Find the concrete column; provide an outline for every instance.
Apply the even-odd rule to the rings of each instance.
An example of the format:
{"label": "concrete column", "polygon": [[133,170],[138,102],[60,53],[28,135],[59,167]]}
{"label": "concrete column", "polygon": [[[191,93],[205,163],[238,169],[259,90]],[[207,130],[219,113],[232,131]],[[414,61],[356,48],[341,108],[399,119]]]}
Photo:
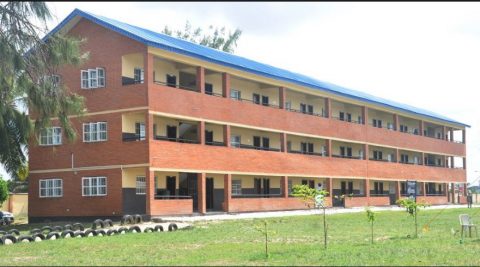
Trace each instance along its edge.
{"label": "concrete column", "polygon": [[362,120],[363,120],[362,124],[367,125],[368,123],[368,107],[364,106],[362,106],[361,110],[362,116]]}
{"label": "concrete column", "polygon": [[154,178],[155,180],[155,175],[154,171],[150,171],[148,166],[146,169],[145,167],[146,187],[146,214],[149,215],[155,215],[153,214],[152,213],[152,208],[154,200],[155,194],[155,189],[154,187],[155,183]]}
{"label": "concrete column", "polygon": [[197,136],[199,144],[204,145],[205,145],[205,121],[199,121],[197,125],[198,129]]}
{"label": "concrete column", "polygon": [[232,193],[232,175],[230,174],[225,174],[224,177],[224,204],[223,208],[225,212],[229,212],[230,210],[230,205],[232,196],[231,191]]}
{"label": "concrete column", "polygon": [[326,141],[327,145],[326,145],[328,157],[332,157],[332,141],[331,139],[327,139]]}
{"label": "concrete column", "polygon": [[426,196],[427,195],[426,190],[426,182],[421,183],[424,185],[422,185],[423,187],[423,196]]}
{"label": "concrete column", "polygon": [[419,135],[423,136],[424,135],[423,130],[424,132],[424,122],[425,121],[421,120],[419,122]]}
{"label": "concrete column", "polygon": [[394,127],[395,131],[399,131],[400,130],[399,123],[398,114],[393,114]]}
{"label": "concrete column", "polygon": [[364,187],[365,191],[365,195],[367,198],[367,202],[369,202],[370,194],[370,181],[369,179],[365,179],[365,183]]}
{"label": "concrete column", "polygon": [[426,166],[425,157],[425,153],[423,152],[421,152],[421,160],[422,164],[420,164]]}
{"label": "concrete column", "polygon": [[454,140],[454,132],[453,128],[451,129],[450,129],[449,133],[450,131],[450,141],[453,142]]}
{"label": "concrete column", "polygon": [[465,144],[466,142],[466,129],[463,129],[462,132],[462,143]]}
{"label": "concrete column", "polygon": [[369,160],[369,146],[368,144],[364,144],[363,148],[364,147],[363,151],[364,149],[364,158],[362,159]]}
{"label": "concrete column", "polygon": [[152,140],[154,140],[154,134],[153,129],[154,119],[153,114],[149,114],[148,111],[145,111],[145,140],[148,142]]}
{"label": "concrete column", "polygon": [[198,91],[203,94],[205,93],[205,71],[204,67],[201,66],[197,66],[196,71],[196,85],[197,91]]}
{"label": "concrete column", "polygon": [[201,214],[205,214],[206,212],[206,173],[198,173],[197,176],[197,183],[198,189],[197,187],[198,206],[198,212]]}
{"label": "concrete column", "polygon": [[280,139],[281,151],[284,152],[288,152],[287,149],[287,134],[283,132],[284,133],[280,133]]}
{"label": "concrete column", "polygon": [[466,169],[467,164],[466,161],[466,157],[463,157],[463,169]]}
{"label": "concrete column", "polygon": [[231,132],[230,134],[231,129],[230,125],[224,125],[223,128],[223,135],[224,143],[226,147],[231,147],[230,138]]}
{"label": "concrete column", "polygon": [[281,182],[282,195],[284,198],[288,198],[288,176],[281,176],[281,179],[280,184]]}
{"label": "concrete column", "polygon": [[286,95],[286,88],[284,87],[279,87],[279,105],[280,109],[285,109]]}
{"label": "concrete column", "polygon": [[7,211],[13,213],[13,194],[8,194],[7,201],[8,203],[7,207]]}
{"label": "concrete column", "polygon": [[331,99],[329,98],[325,98],[325,104],[326,118],[331,118],[332,116],[332,108]]}
{"label": "concrete column", "polygon": [[442,126],[442,139],[444,140],[448,140],[447,137],[447,133],[446,126]]}
{"label": "concrete column", "polygon": [[230,81],[230,75],[227,73],[222,73],[222,91],[223,97],[228,98],[230,98],[230,92],[231,88]]}
{"label": "concrete column", "polygon": [[[325,188],[326,186],[326,191],[328,192],[328,196],[331,197],[332,197],[332,202],[333,200],[333,179],[331,178],[326,178],[326,183]],[[333,206],[333,203],[329,203],[332,204]]]}
{"label": "concrete column", "polygon": [[147,53],[145,53],[144,56],[144,84],[145,82],[148,86],[153,85],[154,81],[154,74],[153,76],[154,68],[154,58],[153,54]]}
{"label": "concrete column", "polygon": [[400,153],[399,149],[396,149],[396,156],[395,154],[396,158],[396,162],[399,163],[400,161]]}

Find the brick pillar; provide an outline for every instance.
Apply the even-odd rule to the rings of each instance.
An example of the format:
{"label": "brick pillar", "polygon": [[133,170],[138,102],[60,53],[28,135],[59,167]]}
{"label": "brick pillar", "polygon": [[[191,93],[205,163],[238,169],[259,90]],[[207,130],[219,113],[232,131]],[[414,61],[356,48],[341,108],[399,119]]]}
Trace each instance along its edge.
{"label": "brick pillar", "polygon": [[197,183],[198,189],[197,187],[198,205],[198,212],[201,214],[205,214],[206,212],[206,173],[198,173],[197,176]]}
{"label": "brick pillar", "polygon": [[466,157],[463,157],[463,169],[466,169],[467,164],[466,161]]}
{"label": "brick pillar", "polygon": [[446,126],[442,126],[442,139],[444,140],[448,140],[447,137],[447,133]]}
{"label": "brick pillar", "polygon": [[445,168],[449,168],[449,164],[448,157],[446,156],[444,156],[444,160],[445,166],[444,165]]}
{"label": "brick pillar", "polygon": [[[328,193],[328,196],[333,198],[333,179],[331,178],[326,178],[326,189]],[[334,204],[332,203],[331,203],[332,205]],[[333,199],[332,200],[333,202]]]}
{"label": "brick pillar", "polygon": [[230,92],[231,88],[230,81],[230,75],[227,73],[222,73],[222,91],[223,97],[228,98],[230,98]]}
{"label": "brick pillar", "polygon": [[327,118],[331,118],[332,116],[332,112],[331,99],[329,98],[325,98],[325,113],[326,111],[325,117]]}
{"label": "brick pillar", "polygon": [[7,200],[8,202],[7,211],[13,213],[13,194],[8,194],[8,200]]}
{"label": "brick pillar", "polygon": [[425,166],[426,165],[425,158],[425,153],[421,152],[421,163],[423,164],[420,164]]}
{"label": "brick pillar", "polygon": [[223,137],[224,143],[226,147],[230,147],[231,145],[230,141],[230,137],[231,133],[230,134],[231,129],[230,125],[224,125],[223,128]]}
{"label": "brick pillar", "polygon": [[465,144],[466,142],[466,129],[462,130],[462,143]]}
{"label": "brick pillar", "polygon": [[147,110],[146,112],[145,127],[145,139],[147,142],[155,139],[155,134],[153,130],[154,118],[153,114],[149,114]]}
{"label": "brick pillar", "polygon": [[146,214],[149,215],[154,215],[156,214],[152,214],[152,205],[154,200],[155,194],[155,183],[154,178],[155,180],[155,175],[154,171],[150,171],[148,167],[146,169],[145,167],[146,185]]}
{"label": "brick pillar", "polygon": [[281,176],[281,179],[280,184],[281,182],[282,195],[284,198],[288,198],[288,176]]}
{"label": "brick pillar", "polygon": [[205,145],[205,121],[199,121],[197,125],[198,132],[197,133],[198,142],[202,145]]}
{"label": "brick pillar", "polygon": [[153,85],[154,81],[154,74],[153,76],[154,70],[154,55],[149,53],[145,53],[147,54],[144,54],[144,81],[148,86]]}
{"label": "brick pillar", "polygon": [[230,210],[231,197],[232,187],[232,175],[230,174],[225,174],[224,177],[224,204],[223,208],[225,212],[229,212]]}
{"label": "brick pillar", "polygon": [[284,87],[279,87],[279,105],[280,109],[285,109],[286,95],[286,88]]}
{"label": "brick pillar", "polygon": [[400,161],[400,153],[399,149],[396,149],[396,156],[395,154],[396,159],[395,159],[398,164]]}
{"label": "brick pillar", "polygon": [[425,121],[421,120],[419,122],[419,135],[423,136],[424,135],[423,130],[424,132],[424,122]]}
{"label": "brick pillar", "polygon": [[396,200],[399,200],[401,197],[401,185],[400,181],[396,181],[395,184]]}
{"label": "brick pillar", "polygon": [[280,139],[281,151],[284,152],[288,152],[287,149],[287,134],[283,132],[284,133],[280,133]]}
{"label": "brick pillar", "polygon": [[204,67],[201,66],[197,66],[196,71],[196,85],[197,91],[198,91],[203,94],[205,93],[205,71]]}
{"label": "brick pillar", "polygon": [[368,144],[364,144],[364,155],[363,159],[368,160],[369,160],[369,146]]}
{"label": "brick pillar", "polygon": [[423,194],[421,195],[426,196],[427,195],[426,190],[426,182],[422,182],[423,190]]}
{"label": "brick pillar", "polygon": [[328,157],[332,157],[333,152],[332,149],[332,141],[331,139],[327,139],[326,141],[327,145],[326,143],[327,153]]}
{"label": "brick pillar", "polygon": [[368,123],[368,107],[364,106],[362,106],[361,110],[362,116],[362,120],[363,120],[362,124],[367,125]]}
{"label": "brick pillar", "polygon": [[394,128],[397,131],[401,130],[398,128],[400,128],[399,125],[399,121],[398,114],[393,114]]}
{"label": "brick pillar", "polygon": [[365,179],[365,183],[364,187],[365,191],[365,196],[367,199],[367,203],[369,203],[370,193],[370,181],[369,179]]}
{"label": "brick pillar", "polygon": [[454,140],[454,132],[453,128],[451,129],[450,129],[449,133],[450,131],[450,141],[453,142]]}

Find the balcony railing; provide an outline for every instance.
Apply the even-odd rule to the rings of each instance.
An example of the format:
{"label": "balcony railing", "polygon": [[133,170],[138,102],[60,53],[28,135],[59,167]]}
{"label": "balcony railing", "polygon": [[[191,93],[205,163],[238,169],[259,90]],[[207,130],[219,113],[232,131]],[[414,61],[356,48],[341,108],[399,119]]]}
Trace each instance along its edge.
{"label": "balcony railing", "polygon": [[284,196],[281,194],[242,194],[238,195],[232,195],[232,198],[278,198]]}
{"label": "balcony railing", "polygon": [[210,141],[206,141],[205,143],[206,145],[219,146],[225,146],[225,143],[224,142]]}
{"label": "balcony railing", "polygon": [[426,196],[446,196],[445,192],[437,192],[431,193],[427,192]]}
{"label": "balcony railing", "polygon": [[288,153],[302,154],[311,155],[319,156],[323,156],[325,157],[329,155],[326,153],[320,153],[304,151],[292,150],[288,150]]}
{"label": "balcony railing", "polygon": [[430,163],[426,162],[425,165],[425,166],[436,167],[446,167],[443,165],[439,165],[434,163]]}
{"label": "balcony railing", "polygon": [[230,98],[237,101],[248,102],[259,105],[264,106],[266,106],[279,109],[280,107],[277,105],[272,104],[268,103],[264,103],[260,101],[253,101],[255,100],[240,98],[232,97]]}
{"label": "balcony railing", "polygon": [[375,125],[373,123],[369,123],[369,125],[375,128],[380,128],[389,130],[393,131],[397,131],[396,130],[394,126],[383,125],[382,123],[382,126],[377,125],[379,124]]}
{"label": "balcony railing", "polygon": [[363,121],[351,120],[352,119],[348,120],[347,119],[333,116],[332,115],[332,119],[335,119],[341,121],[353,123],[359,124],[363,124]]}
{"label": "balcony railing", "polygon": [[155,195],[154,198],[157,199],[163,200],[170,199],[192,199],[192,197],[191,196],[179,195]]}
{"label": "balcony railing", "polygon": [[414,162],[400,161],[398,162],[402,164],[418,165],[423,165],[419,162],[416,163]]}
{"label": "balcony railing", "polygon": [[286,108],[287,112],[288,111],[294,112],[301,113],[314,116],[322,117],[326,118],[327,117],[326,114],[322,113],[319,113],[304,111],[291,108]]}
{"label": "balcony railing", "polygon": [[369,160],[376,161],[389,162],[396,163],[396,162],[395,160],[381,159],[375,158],[371,157],[373,158],[369,158]]}
{"label": "balcony railing", "polygon": [[145,137],[146,136],[133,133],[122,133],[122,140],[125,141],[140,141],[145,140]]}
{"label": "balcony railing", "polygon": [[342,155],[332,154],[332,157],[341,158],[356,159],[363,159],[363,157],[358,156],[354,156]]}
{"label": "balcony railing", "polygon": [[198,92],[198,89],[195,87],[191,87],[178,84],[170,83],[159,81],[154,81],[155,84],[164,85],[170,87],[192,91]]}
{"label": "balcony railing", "polygon": [[186,143],[194,143],[196,144],[201,143],[197,140],[187,139],[179,138],[175,138],[164,136],[159,136],[157,135],[153,138],[156,140],[164,140],[173,142]]}
{"label": "balcony railing", "polygon": [[261,150],[270,151],[280,152],[280,149],[276,148],[266,147],[260,147],[251,145],[243,144],[238,144],[232,143],[231,146],[234,147],[249,149]]}
{"label": "balcony railing", "polygon": [[206,96],[207,95],[210,95],[218,97],[223,97],[223,94],[221,94],[213,92],[205,91]]}
{"label": "balcony railing", "polygon": [[370,196],[373,197],[382,197],[389,196],[389,193],[387,192],[383,192],[385,193],[370,193]]}
{"label": "balcony railing", "polygon": [[128,85],[139,84],[143,84],[144,82],[144,80],[142,79],[140,80],[133,78],[122,76],[122,84],[123,86]]}

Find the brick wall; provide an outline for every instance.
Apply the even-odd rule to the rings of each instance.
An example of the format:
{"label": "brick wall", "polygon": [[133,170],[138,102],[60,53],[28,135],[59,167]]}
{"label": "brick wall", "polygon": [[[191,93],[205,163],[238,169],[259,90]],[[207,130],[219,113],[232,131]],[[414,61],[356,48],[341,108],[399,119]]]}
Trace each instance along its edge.
{"label": "brick wall", "polygon": [[192,214],[193,210],[193,203],[192,199],[183,199],[179,200],[173,199],[167,199],[163,200],[151,200],[150,216],[163,215],[185,215]]}

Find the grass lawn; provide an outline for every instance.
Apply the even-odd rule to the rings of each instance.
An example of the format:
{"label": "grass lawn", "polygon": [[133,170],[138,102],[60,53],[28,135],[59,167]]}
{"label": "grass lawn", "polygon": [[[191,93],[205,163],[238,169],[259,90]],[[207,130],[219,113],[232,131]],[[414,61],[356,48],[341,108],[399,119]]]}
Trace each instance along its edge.
{"label": "grass lawn", "polygon": [[[465,213],[472,215],[480,224],[480,208],[469,209],[423,210],[419,213],[419,239],[413,239],[414,228],[413,219],[404,211],[392,211],[378,212],[375,224],[375,243],[370,245],[370,229],[364,212],[348,214],[327,215],[329,227],[329,247],[325,251],[323,247],[323,224],[320,215],[288,217],[268,219],[270,230],[277,232],[270,236],[269,250],[271,255],[267,260],[264,253],[264,237],[253,227],[262,220],[244,220],[213,222],[196,222],[194,229],[174,232],[130,234],[120,236],[73,239],[66,239],[36,243],[16,244],[8,246],[0,246],[0,266],[11,265],[480,265],[480,239],[476,237],[466,238],[461,242],[459,234],[453,235],[451,229],[459,230],[458,214]],[[422,231],[423,224],[432,221],[427,232]]]}

